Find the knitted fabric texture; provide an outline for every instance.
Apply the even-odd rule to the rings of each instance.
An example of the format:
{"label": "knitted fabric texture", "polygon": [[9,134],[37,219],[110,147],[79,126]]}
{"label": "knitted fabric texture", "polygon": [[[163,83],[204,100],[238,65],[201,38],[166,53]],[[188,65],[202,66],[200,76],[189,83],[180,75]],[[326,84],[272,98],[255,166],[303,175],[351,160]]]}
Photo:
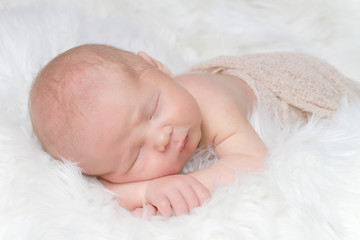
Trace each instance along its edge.
{"label": "knitted fabric texture", "polygon": [[257,98],[257,104],[261,105],[272,117],[278,117],[282,123],[306,122],[311,115],[315,114],[325,117],[331,117],[337,110],[341,102],[342,98],[346,96],[349,102],[355,101],[360,95],[360,85],[348,78],[344,76],[333,67],[325,62],[310,56],[298,53],[267,53],[263,54],[246,55],[241,57],[227,56],[221,56],[214,59],[197,65],[191,69],[191,72],[204,72],[216,74],[228,74],[239,78],[246,82],[254,92]]}

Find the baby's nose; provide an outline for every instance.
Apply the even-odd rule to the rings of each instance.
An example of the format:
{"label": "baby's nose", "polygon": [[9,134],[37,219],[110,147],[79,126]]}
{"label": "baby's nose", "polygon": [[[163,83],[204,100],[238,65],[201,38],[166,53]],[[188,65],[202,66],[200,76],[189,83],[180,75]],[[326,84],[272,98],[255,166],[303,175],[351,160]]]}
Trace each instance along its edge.
{"label": "baby's nose", "polygon": [[170,126],[166,126],[159,129],[156,132],[153,137],[153,140],[155,149],[161,152],[165,151],[166,147],[170,141],[173,130],[172,129]]}

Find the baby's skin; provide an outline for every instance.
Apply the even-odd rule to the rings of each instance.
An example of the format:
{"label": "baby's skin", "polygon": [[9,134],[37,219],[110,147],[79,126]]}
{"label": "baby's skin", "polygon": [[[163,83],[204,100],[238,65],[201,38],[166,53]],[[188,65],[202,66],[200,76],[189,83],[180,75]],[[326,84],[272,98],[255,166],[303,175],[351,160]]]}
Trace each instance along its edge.
{"label": "baby's skin", "polygon": [[[194,208],[201,206],[210,197],[215,181],[226,185],[233,182],[237,171],[255,171],[262,168],[266,152],[266,147],[250,124],[247,117],[251,112],[256,101],[254,93],[242,80],[228,75],[195,73],[173,76],[168,68],[142,51],[131,57],[136,62],[143,66],[137,75],[131,75],[113,63],[103,68],[81,67],[85,56],[100,54],[106,65],[106,54],[110,51],[120,56],[123,51],[109,46],[90,44],[71,49],[48,64],[39,74],[35,80],[30,94],[29,109],[34,129],[44,149],[57,159],[66,159],[76,162],[85,174],[97,177],[109,189],[116,193],[119,204],[140,217],[146,208],[148,217],[157,214],[165,216],[187,214]],[[185,163],[199,146],[212,146],[219,160],[209,167],[186,174],[178,174]],[[55,94],[48,94],[50,88],[55,87]],[[70,118],[69,125],[59,127]],[[68,107],[63,107],[61,102],[66,102]],[[76,114],[66,114],[69,110]],[[82,96],[79,100],[76,93]],[[53,85],[48,83],[54,81]]]}

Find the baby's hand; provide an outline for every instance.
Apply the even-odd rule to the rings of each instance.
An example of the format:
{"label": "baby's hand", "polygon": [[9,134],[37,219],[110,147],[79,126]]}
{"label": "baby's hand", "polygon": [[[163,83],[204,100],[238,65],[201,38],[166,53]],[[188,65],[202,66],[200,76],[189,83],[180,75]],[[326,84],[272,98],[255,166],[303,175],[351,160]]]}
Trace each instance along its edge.
{"label": "baby's hand", "polygon": [[192,209],[202,205],[210,196],[210,191],[197,180],[191,176],[187,175],[172,175],[148,181],[145,189],[144,196],[146,204],[150,204],[156,207],[160,215],[165,216],[171,216],[173,210],[176,215],[180,215],[189,213]]}
{"label": "baby's hand", "polygon": [[154,216],[158,214],[157,208],[150,204],[147,204],[142,207],[139,207],[133,210],[132,212],[133,216],[137,217],[139,218],[144,217],[148,220],[150,220],[152,216]]}

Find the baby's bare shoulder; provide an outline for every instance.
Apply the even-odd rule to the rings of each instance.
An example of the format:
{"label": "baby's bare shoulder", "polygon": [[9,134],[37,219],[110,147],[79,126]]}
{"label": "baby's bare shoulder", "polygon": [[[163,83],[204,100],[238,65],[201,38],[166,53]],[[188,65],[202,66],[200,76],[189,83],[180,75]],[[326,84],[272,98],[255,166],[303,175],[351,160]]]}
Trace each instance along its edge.
{"label": "baby's bare shoulder", "polygon": [[247,120],[247,116],[249,113],[249,109],[252,109],[253,99],[250,99],[244,86],[238,81],[242,81],[229,76],[203,74],[190,74],[186,75],[183,75],[178,78],[179,83],[183,85],[194,97],[197,101],[201,110],[203,117],[203,130],[207,137],[207,143],[212,144],[216,146],[219,142],[223,141],[226,137],[231,135],[238,131],[244,131],[244,129],[250,127]]}
{"label": "baby's bare shoulder", "polygon": [[215,82],[213,76],[209,74],[193,73],[189,74],[186,74],[176,77],[176,80],[185,88],[192,93],[197,94],[195,95],[202,94],[208,94],[214,91],[215,90],[216,92],[216,88],[215,85],[219,84]]}
{"label": "baby's bare shoulder", "polygon": [[206,144],[212,144],[215,148],[216,153],[219,157],[236,154],[251,156],[263,156],[266,151],[263,143],[252,127],[248,120],[248,116],[256,100],[256,98],[251,89],[241,80],[230,76],[222,75],[196,74],[182,75],[179,81],[197,100],[203,116],[203,132],[206,138],[203,142]]}
{"label": "baby's bare shoulder", "polygon": [[190,74],[182,75],[176,78],[180,84],[190,92],[196,99],[200,104],[204,104],[205,106],[209,104],[213,105],[215,102],[217,106],[225,105],[230,107],[235,105],[244,115],[248,115],[250,110],[251,112],[256,99],[256,98],[251,89],[241,80],[235,77],[227,75],[221,74],[195,73]]}
{"label": "baby's bare shoulder", "polygon": [[189,74],[180,76],[178,80],[183,87],[191,93],[198,103],[201,110],[205,117],[210,117],[214,118],[219,113],[220,109],[228,108],[234,105],[239,97],[229,93],[224,84],[212,75],[208,74]]}

